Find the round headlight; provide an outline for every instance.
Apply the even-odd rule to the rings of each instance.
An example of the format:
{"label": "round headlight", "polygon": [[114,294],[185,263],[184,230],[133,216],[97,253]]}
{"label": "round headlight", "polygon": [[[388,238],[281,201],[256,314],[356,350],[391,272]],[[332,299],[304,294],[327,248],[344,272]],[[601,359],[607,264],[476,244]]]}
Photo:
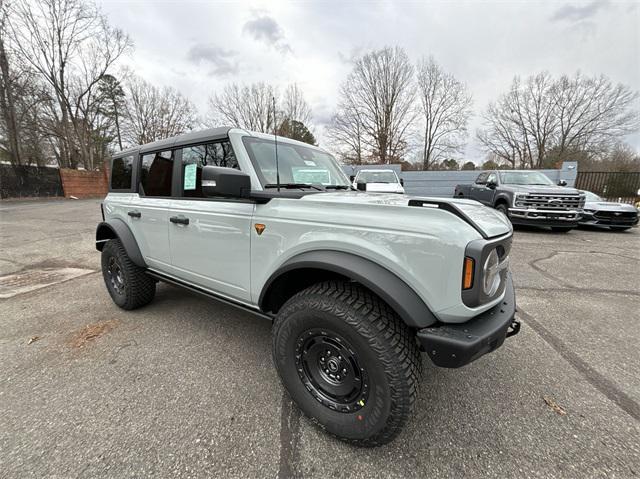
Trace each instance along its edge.
{"label": "round headlight", "polygon": [[500,263],[497,251],[493,249],[485,262],[483,270],[483,292],[490,297],[494,295],[498,289],[501,281],[499,263]]}

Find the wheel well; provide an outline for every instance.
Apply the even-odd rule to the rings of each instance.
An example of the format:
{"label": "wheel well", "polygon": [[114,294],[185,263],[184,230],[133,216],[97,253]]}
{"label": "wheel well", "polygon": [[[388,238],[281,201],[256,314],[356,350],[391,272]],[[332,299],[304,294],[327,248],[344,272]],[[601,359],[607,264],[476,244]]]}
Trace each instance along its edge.
{"label": "wheel well", "polygon": [[314,284],[330,280],[334,280],[349,281],[347,277],[338,273],[317,268],[300,268],[286,272],[281,275],[270,285],[263,298],[262,310],[265,312],[277,313],[287,300],[299,292]]}
{"label": "wheel well", "polygon": [[496,207],[501,204],[502,204],[508,207],[509,206],[509,202],[504,198],[501,198],[497,199],[494,206]]}
{"label": "wheel well", "polygon": [[105,224],[101,224],[98,228],[96,232],[96,249],[101,252],[106,242],[105,240],[118,238],[118,236],[115,232],[109,225]]}

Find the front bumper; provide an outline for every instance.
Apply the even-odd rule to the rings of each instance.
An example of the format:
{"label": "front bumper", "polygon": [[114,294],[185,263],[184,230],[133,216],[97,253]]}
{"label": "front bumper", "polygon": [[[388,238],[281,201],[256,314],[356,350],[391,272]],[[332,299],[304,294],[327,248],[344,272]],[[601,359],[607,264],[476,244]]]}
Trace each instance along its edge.
{"label": "front bumper", "polygon": [[554,210],[536,209],[516,208],[509,208],[509,218],[513,224],[531,225],[540,226],[564,226],[566,227],[577,226],[581,212],[577,210]]}
{"label": "front bumper", "polygon": [[419,330],[417,336],[423,348],[427,353],[436,366],[449,368],[457,368],[463,366],[496,349],[502,345],[506,337],[518,334],[520,324],[515,318],[516,307],[514,287],[510,272],[506,281],[505,295],[503,301],[491,309],[475,317],[464,323],[452,324],[439,323],[433,326]]}

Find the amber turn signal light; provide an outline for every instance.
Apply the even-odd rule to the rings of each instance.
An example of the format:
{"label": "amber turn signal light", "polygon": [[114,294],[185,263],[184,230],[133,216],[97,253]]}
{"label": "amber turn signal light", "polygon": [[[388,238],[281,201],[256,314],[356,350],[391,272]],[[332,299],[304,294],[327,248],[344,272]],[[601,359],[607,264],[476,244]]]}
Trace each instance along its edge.
{"label": "amber turn signal light", "polygon": [[464,261],[463,274],[463,290],[471,289],[473,285],[474,264],[474,260],[469,257],[465,257]]}

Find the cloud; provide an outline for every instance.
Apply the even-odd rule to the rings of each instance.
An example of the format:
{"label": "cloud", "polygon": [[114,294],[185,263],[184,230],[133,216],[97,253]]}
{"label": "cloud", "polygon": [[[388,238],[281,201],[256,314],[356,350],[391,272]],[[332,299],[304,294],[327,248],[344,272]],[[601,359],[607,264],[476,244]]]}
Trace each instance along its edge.
{"label": "cloud", "polygon": [[194,64],[208,63],[213,66],[208,75],[215,75],[219,76],[232,75],[238,73],[239,64],[236,58],[238,52],[231,50],[226,50],[210,44],[199,44],[192,45],[187,54],[187,59]]}
{"label": "cloud", "polygon": [[584,20],[593,16],[600,10],[608,5],[608,0],[595,0],[591,2],[580,6],[570,4],[566,4],[555,11],[551,18],[552,21],[571,21],[575,22]]}
{"label": "cloud", "polygon": [[285,36],[282,29],[275,19],[267,15],[260,15],[246,22],[243,27],[243,33],[249,34],[253,39],[264,43],[275,48],[283,53],[292,53],[292,48],[285,40]]}

